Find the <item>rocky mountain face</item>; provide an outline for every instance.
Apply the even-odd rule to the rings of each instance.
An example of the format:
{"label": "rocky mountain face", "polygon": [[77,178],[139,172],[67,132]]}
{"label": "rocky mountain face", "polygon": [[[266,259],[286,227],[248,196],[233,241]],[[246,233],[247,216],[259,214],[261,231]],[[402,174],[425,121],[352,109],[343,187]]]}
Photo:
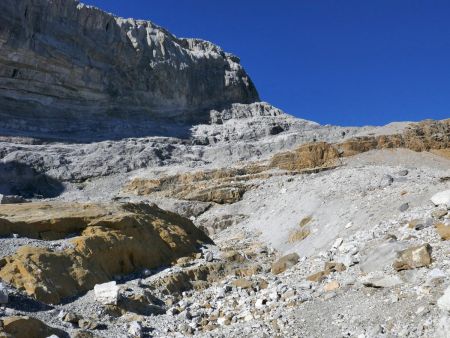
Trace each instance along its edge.
{"label": "rocky mountain face", "polygon": [[235,57],[206,41],[178,38],[150,22],[119,18],[71,0],[2,0],[0,10],[0,337],[38,338],[57,337],[178,337],[192,335],[202,337],[450,337],[450,264],[448,258],[450,234],[450,121],[399,122],[380,127],[344,127],[319,124],[292,116],[265,102],[260,102],[255,88]]}
{"label": "rocky mountain face", "polygon": [[0,3],[0,126],[6,134],[21,131],[29,135],[47,138],[51,137],[107,139],[126,136],[163,135],[186,135],[190,125],[208,121],[208,110],[226,108],[233,103],[249,103],[258,101],[258,94],[252,82],[240,64],[237,57],[225,52],[211,42],[195,39],[181,39],[148,21],[118,18],[97,9],[81,4],[75,0],[7,0]]}

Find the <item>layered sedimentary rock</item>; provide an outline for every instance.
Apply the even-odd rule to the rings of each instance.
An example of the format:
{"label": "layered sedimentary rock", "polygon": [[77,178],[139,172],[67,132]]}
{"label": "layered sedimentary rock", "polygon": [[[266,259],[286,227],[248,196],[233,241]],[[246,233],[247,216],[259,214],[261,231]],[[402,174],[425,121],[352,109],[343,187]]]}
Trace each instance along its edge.
{"label": "layered sedimentary rock", "polygon": [[270,165],[272,167],[276,167],[287,170],[298,170],[314,168],[328,166],[332,166],[336,164],[336,160],[340,157],[338,150],[331,144],[324,142],[320,142],[316,143],[312,143],[301,146],[294,151],[280,153],[273,156]]}
{"label": "layered sedimentary rock", "polygon": [[339,143],[332,144],[325,142],[318,142],[306,144],[299,147],[293,151],[283,152],[274,155],[271,160],[270,166],[288,170],[303,170],[308,168],[329,167],[337,164],[339,159],[343,157],[347,157],[366,152],[371,150],[404,148],[419,152],[424,151],[430,151],[442,156],[447,157],[450,149],[450,119],[439,121],[427,120],[418,123],[410,124],[403,133],[399,134],[357,137],[351,138]]}
{"label": "layered sedimentary rock", "polygon": [[93,288],[97,284],[111,280],[114,276],[128,274],[146,268],[154,268],[170,264],[180,257],[190,255],[197,251],[199,245],[212,242],[209,238],[188,220],[175,214],[164,211],[155,206],[143,204],[31,203],[23,205],[0,206],[2,234],[17,233],[27,237],[50,240],[62,238],[79,233],[79,235],[70,240],[70,245],[61,251],[48,248],[23,246],[15,254],[0,261],[0,279],[17,287],[38,300],[51,304],[59,303],[63,298],[75,295]]}
{"label": "layered sedimentary rock", "polygon": [[[315,142],[304,144],[291,151],[277,153],[267,162],[255,162],[239,167],[207,170],[163,176],[156,178],[134,178],[125,185],[123,192],[143,196],[152,195],[193,201],[210,202],[221,204],[231,204],[241,200],[246,191],[255,187],[255,180],[267,178],[276,175],[285,175],[332,169],[341,164],[341,159],[372,150],[381,149],[407,148],[416,151],[433,151],[445,157],[450,148],[450,120],[436,121],[431,120],[409,125],[402,134],[356,137],[348,139],[339,143]],[[292,240],[296,241],[309,235],[309,231],[300,231],[292,235]],[[231,111],[227,115],[218,115],[216,122],[234,118],[236,112]],[[277,116],[275,111],[262,109],[269,116]],[[254,109],[247,112],[254,113]]]}
{"label": "layered sedimentary rock", "polygon": [[261,176],[261,172],[266,168],[262,166],[252,166],[250,165],[242,168],[220,169],[205,171],[201,171],[190,173],[177,174],[154,179],[138,178],[131,180],[124,188],[124,192],[139,195],[150,195],[155,193],[161,196],[203,202],[212,202],[222,204],[233,203],[240,200],[245,192],[251,188],[251,180],[259,178],[268,177],[267,173]]}
{"label": "layered sedimentary rock", "polygon": [[208,121],[210,109],[221,109],[235,103],[249,103],[258,101],[258,94],[250,79],[241,66],[237,57],[225,52],[215,45],[203,40],[178,38],[159,26],[147,21],[117,18],[98,9],[81,4],[75,0],[4,0],[0,4],[0,128],[6,133],[28,132],[32,136],[56,137],[81,137],[100,138],[162,134],[179,135],[184,133],[190,124]]}

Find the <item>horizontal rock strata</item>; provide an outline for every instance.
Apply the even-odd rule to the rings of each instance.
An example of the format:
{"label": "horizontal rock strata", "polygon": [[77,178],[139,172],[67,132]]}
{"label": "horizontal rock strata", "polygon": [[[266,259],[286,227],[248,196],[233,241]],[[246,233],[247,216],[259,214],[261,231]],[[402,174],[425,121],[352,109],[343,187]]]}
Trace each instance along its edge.
{"label": "horizontal rock strata", "polygon": [[179,126],[208,121],[210,109],[220,109],[234,103],[249,103],[258,101],[258,94],[250,79],[241,66],[238,58],[221,50],[218,46],[203,40],[178,38],[159,26],[147,21],[117,18],[96,8],[84,5],[74,0],[4,0],[0,5],[0,127],[6,133],[22,133],[43,137],[87,137],[104,139],[110,137],[164,134],[174,135],[187,132]]}

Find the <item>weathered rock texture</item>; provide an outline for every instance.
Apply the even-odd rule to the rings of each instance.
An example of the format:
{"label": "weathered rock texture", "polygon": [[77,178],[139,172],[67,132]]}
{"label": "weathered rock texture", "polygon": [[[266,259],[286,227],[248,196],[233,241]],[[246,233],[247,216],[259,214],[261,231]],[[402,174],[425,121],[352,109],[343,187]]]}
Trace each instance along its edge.
{"label": "weathered rock texture", "polygon": [[[340,166],[342,158],[352,156],[372,150],[381,149],[408,148],[415,151],[446,150],[450,149],[450,119],[442,121],[425,121],[416,124],[412,124],[401,134],[359,137],[351,138],[339,143],[317,142],[303,144],[295,150],[277,153],[267,162],[257,162],[234,168],[225,168],[184,173],[153,178],[135,178],[126,184],[123,190],[124,192],[142,196],[152,195],[194,201],[211,202],[221,204],[231,204],[241,200],[245,192],[255,187],[255,180],[267,178],[277,175],[285,175],[326,170]],[[302,229],[291,236],[289,242],[296,242],[307,237],[310,232],[306,229]],[[232,110],[225,114],[216,115],[216,120],[221,121],[234,118],[237,112]],[[262,109],[262,115],[265,111],[269,117],[274,111]],[[253,113],[252,109],[248,114]]]}
{"label": "weathered rock texture", "polygon": [[302,145],[294,151],[283,152],[273,155],[270,166],[293,171],[311,168],[316,168],[331,167],[339,163],[339,158],[351,156],[373,150],[386,149],[405,148],[420,152],[423,151],[434,151],[439,155],[446,155],[450,148],[450,119],[439,121],[428,120],[418,123],[410,124],[402,134],[398,134],[375,136],[354,137],[339,143],[332,144],[325,142],[317,142]]}
{"label": "weathered rock texture", "polygon": [[233,203],[239,201],[247,190],[251,188],[251,180],[270,177],[269,173],[261,173],[266,169],[264,166],[252,165],[241,168],[219,169],[172,175],[153,179],[137,178],[132,180],[125,186],[124,191],[138,195],[150,195],[155,193],[167,197],[204,202],[212,202],[222,204]]}
{"label": "weathered rock texture", "polygon": [[[63,338],[69,336],[64,331],[50,327],[45,324],[39,320],[34,318],[28,317],[20,317],[16,316],[14,317],[6,317],[0,320],[3,324],[3,331],[0,327],[0,337],[28,338],[46,338],[51,336],[53,337],[55,336]],[[3,337],[2,333],[7,334]]]}
{"label": "weathered rock texture", "polygon": [[331,144],[324,142],[320,142],[316,143],[312,143],[301,146],[294,151],[277,154],[273,157],[270,164],[272,167],[276,167],[287,170],[298,170],[322,167],[332,166],[337,164],[337,159],[339,159],[340,155],[337,149]]}
{"label": "weathered rock texture", "polygon": [[61,299],[93,288],[95,284],[103,283],[112,279],[116,275],[129,274],[139,269],[160,267],[169,264],[182,256],[193,254],[197,249],[198,245],[211,242],[209,238],[188,220],[150,205],[142,204],[76,204],[62,203],[50,204],[33,203],[24,205],[0,206],[2,234],[12,232],[26,236],[50,239],[61,238],[68,234],[81,231],[81,234],[70,241],[71,246],[61,251],[55,251],[51,249],[23,246],[13,255],[1,261],[0,278],[39,300],[48,303],[59,303]]}
{"label": "weathered rock texture", "polygon": [[179,134],[187,131],[178,127],[208,121],[209,110],[224,108],[233,103],[249,103],[258,101],[258,94],[250,79],[241,66],[238,58],[221,50],[218,46],[204,40],[177,38],[164,29],[146,21],[118,18],[92,7],[81,4],[75,0],[4,0],[0,4],[0,126],[6,133],[27,132],[34,136],[52,137],[60,136],[100,138],[157,134]]}

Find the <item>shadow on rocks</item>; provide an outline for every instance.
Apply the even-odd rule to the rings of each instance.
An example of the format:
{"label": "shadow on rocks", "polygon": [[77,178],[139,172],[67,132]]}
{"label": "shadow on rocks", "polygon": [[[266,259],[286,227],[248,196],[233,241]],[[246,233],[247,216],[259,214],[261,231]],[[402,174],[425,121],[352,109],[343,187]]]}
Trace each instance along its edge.
{"label": "shadow on rocks", "polygon": [[59,196],[64,190],[64,185],[57,180],[43,173],[40,173],[33,168],[23,163],[13,161],[11,162],[0,162],[0,194],[7,195],[17,195],[26,198],[53,198]]}
{"label": "shadow on rocks", "polygon": [[9,301],[6,307],[13,309],[17,311],[30,312],[36,312],[52,310],[53,307],[30,298],[20,294],[9,294]]}

